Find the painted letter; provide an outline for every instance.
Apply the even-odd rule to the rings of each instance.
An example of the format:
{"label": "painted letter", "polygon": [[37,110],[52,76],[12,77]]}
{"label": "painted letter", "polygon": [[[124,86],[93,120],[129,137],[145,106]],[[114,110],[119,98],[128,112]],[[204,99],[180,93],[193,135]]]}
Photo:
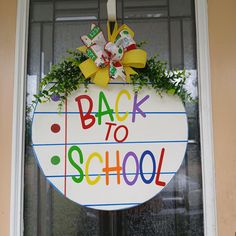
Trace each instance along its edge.
{"label": "painted letter", "polygon": [[[119,143],[123,142],[127,139],[128,135],[128,129],[125,125],[121,125],[119,126],[115,129],[114,136],[115,139],[117,143],[118,141]],[[117,137],[117,133],[119,129],[121,129],[122,127],[125,131],[125,134],[123,138],[122,139],[118,139]]]}
{"label": "painted letter", "polygon": [[[149,184],[152,182],[155,176],[156,165],[155,158],[152,152],[148,150],[147,150],[145,151],[144,151],[140,159],[140,174],[142,179],[144,183]],[[144,175],[143,170],[143,164],[144,158],[147,154],[148,155],[151,157],[153,164],[153,170],[151,174],[151,178],[147,180]]]}
{"label": "painted letter", "polygon": [[116,124],[114,123],[106,122],[105,124],[109,125],[108,126],[108,128],[105,140],[108,140],[110,134],[111,128],[112,126],[116,126]]}
{"label": "painted letter", "polygon": [[[95,118],[91,113],[93,106],[93,102],[91,98],[87,95],[82,95],[78,96],[75,100],[77,101],[80,115],[81,121],[81,122],[83,129],[88,129],[93,126],[95,122]],[[84,99],[88,101],[89,102],[89,106],[88,110],[86,114],[83,114],[82,102],[80,101],[83,99]],[[87,125],[85,122],[86,120],[91,122],[88,123],[87,121]]]}
{"label": "painted letter", "polygon": [[117,173],[116,176],[117,174],[117,184],[120,184],[120,172],[122,169],[121,165],[120,167],[120,162],[119,151],[116,151],[116,166],[112,167],[109,167],[109,153],[110,152],[106,151],[106,164],[105,169],[104,167],[102,171],[105,172],[106,176],[106,185],[109,185],[109,172],[112,172],[113,171]]}
{"label": "painted letter", "polygon": [[[138,159],[135,153],[131,151],[127,153],[124,158],[122,166],[123,177],[126,184],[130,185],[130,186],[135,184],[138,178],[139,172],[139,166]],[[135,175],[132,181],[131,181],[127,178],[126,167],[126,163],[128,159],[129,156],[132,156],[134,158],[135,162],[135,163],[136,168]]]}
{"label": "painted letter", "polygon": [[130,93],[126,90],[122,90],[118,93],[115,105],[115,111],[116,117],[118,121],[124,121],[128,116],[128,112],[127,112],[122,116],[119,115],[119,109],[118,107],[121,95],[124,94],[127,96],[128,100],[132,99],[131,98],[131,97]]}
{"label": "painted letter", "polygon": [[138,102],[137,99],[138,94],[136,93],[135,92],[134,101],[133,108],[132,121],[134,124],[135,120],[136,113],[140,113],[145,119],[146,115],[145,112],[142,111],[139,106],[140,106],[151,96],[147,95]]}
{"label": "painted letter", "polygon": [[97,157],[99,160],[101,164],[103,161],[101,155],[97,152],[95,152],[91,154],[88,158],[88,159],[86,163],[85,172],[85,177],[89,185],[95,185],[100,180],[101,176],[99,174],[94,180],[90,180],[92,179],[89,177],[89,167],[91,160],[95,157]]}
{"label": "painted letter", "polygon": [[159,162],[158,167],[158,169],[156,175],[156,179],[155,181],[156,185],[163,186],[167,185],[166,184],[166,183],[159,180],[162,166],[164,155],[165,150],[166,149],[162,148]]}
{"label": "painted letter", "polygon": [[68,157],[69,161],[74,168],[79,172],[79,177],[77,176],[72,176],[73,181],[77,183],[81,183],[83,181],[84,175],[83,171],[79,166],[74,160],[72,155],[74,151],[78,153],[79,155],[79,160],[80,164],[83,164],[83,155],[81,149],[77,146],[73,146],[69,149],[68,153]]}
{"label": "painted letter", "polygon": [[[98,119],[98,124],[101,125],[101,120],[102,116],[107,115],[109,115],[111,121],[114,121],[114,118],[112,112],[113,114],[113,109],[111,109],[106,98],[104,93],[101,91],[99,94],[99,100],[98,109],[98,113],[95,115]],[[106,110],[104,111],[102,111],[102,103],[104,103],[106,108]]]}

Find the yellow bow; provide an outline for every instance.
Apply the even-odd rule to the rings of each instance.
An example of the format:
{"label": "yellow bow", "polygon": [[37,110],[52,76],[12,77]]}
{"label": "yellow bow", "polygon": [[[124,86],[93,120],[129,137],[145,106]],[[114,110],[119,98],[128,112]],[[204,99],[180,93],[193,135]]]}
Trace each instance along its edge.
{"label": "yellow bow", "polygon": [[[124,50],[122,57],[118,64],[122,67],[122,71],[124,75],[125,79],[129,84],[130,80],[130,75],[138,73],[131,68],[144,68],[147,60],[147,55],[145,51],[141,49],[137,49],[136,47],[128,50]],[[111,72],[110,68],[111,64],[107,64],[100,66],[93,60],[90,58],[80,64],[79,66],[85,78],[91,78],[94,83],[102,87],[106,87],[111,77]],[[125,31],[129,33],[132,38],[134,37],[134,33],[128,26],[124,24],[118,28],[117,22],[115,23],[113,32],[111,33],[109,21],[107,24],[108,37],[108,41],[114,44],[116,44],[117,39],[120,37],[120,33]],[[89,49],[88,45],[77,48],[82,52],[88,54],[88,49]],[[91,44],[93,47],[92,43]]]}

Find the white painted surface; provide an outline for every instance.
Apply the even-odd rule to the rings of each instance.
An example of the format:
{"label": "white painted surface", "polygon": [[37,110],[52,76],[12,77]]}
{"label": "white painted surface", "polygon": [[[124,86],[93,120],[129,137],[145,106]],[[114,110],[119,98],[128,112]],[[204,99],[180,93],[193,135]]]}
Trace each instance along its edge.
{"label": "white painted surface", "polygon": [[[161,171],[160,180],[168,184],[179,168],[183,160],[188,140],[188,133],[186,112],[182,103],[178,97],[164,94],[163,97],[157,95],[153,89],[144,89],[138,95],[138,102],[148,95],[149,97],[139,108],[147,115],[144,117],[140,114],[135,114],[135,122],[132,121],[134,102],[134,96],[133,87],[129,85],[115,84],[110,84],[107,88],[103,89],[95,85],[91,85],[88,93],[83,93],[84,89],[75,92],[68,98],[67,105],[67,109],[63,108],[61,113],[57,112],[58,103],[53,101],[49,103],[38,104],[34,113],[32,129],[32,139],[37,161],[47,178],[55,187],[59,191],[67,197],[77,203],[97,209],[106,210],[115,210],[135,206],[144,202],[153,197],[162,190],[165,186],[158,186],[155,182],[161,151],[164,147],[165,151]],[[96,121],[92,127],[88,129],[83,129],[77,102],[75,100],[78,95],[88,95],[93,101],[92,115],[94,116],[98,111],[99,95],[102,91],[107,99],[110,108],[115,111],[115,106],[118,93],[123,90],[128,91],[131,95],[130,101],[124,93],[120,98],[119,105],[119,115],[122,116],[125,112],[129,112],[127,118],[123,121],[118,121],[115,113],[113,111],[114,121],[111,121],[108,115],[103,116],[101,125]],[[102,164],[97,157],[90,162],[89,171],[90,178],[94,180],[97,176],[101,176],[99,182],[92,186],[85,179],[80,183],[74,182],[71,175],[79,177],[78,171],[72,164],[68,155],[69,150],[73,146],[79,147],[83,154],[83,163],[79,163],[79,156],[77,152],[73,152],[73,159],[81,168],[85,175],[85,168],[87,160],[90,154],[97,151],[102,157]],[[115,127],[112,127],[108,141],[106,138],[108,127],[105,122],[117,123],[117,127],[123,124],[128,130],[128,138],[121,143],[115,140],[113,135]],[[106,184],[106,177],[104,172],[106,151],[109,153],[109,166],[116,166],[116,152],[119,151],[120,165],[122,168],[120,175],[120,183],[117,182],[117,172],[111,171],[109,177],[109,185]],[[131,151],[136,155],[140,166],[140,160],[142,155],[146,150],[150,151],[154,156],[154,165],[149,154],[145,155],[141,171],[140,167],[137,172],[135,161],[131,155],[125,165],[125,173],[123,172],[125,155]],[[50,160],[55,155],[60,158],[60,163],[56,165],[52,164]],[[51,126],[57,123],[60,127],[60,131],[56,133],[51,131]],[[81,103],[85,114],[89,109],[87,100]],[[124,178],[124,173],[130,182],[137,176],[137,181],[130,186]],[[153,175],[153,180],[148,184],[140,177],[144,173],[144,179],[150,179]],[[108,110],[103,102],[102,111]],[[121,132],[117,134],[122,138],[124,133]]]}

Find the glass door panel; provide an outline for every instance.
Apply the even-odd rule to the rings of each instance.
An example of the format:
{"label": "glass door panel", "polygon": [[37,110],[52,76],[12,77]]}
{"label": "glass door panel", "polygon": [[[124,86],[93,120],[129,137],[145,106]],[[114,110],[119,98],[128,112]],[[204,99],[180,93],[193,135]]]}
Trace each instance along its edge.
{"label": "glass door panel", "polygon": [[[135,236],[170,235],[185,235],[198,236],[203,235],[203,214],[200,146],[199,139],[199,130],[198,103],[185,103],[189,125],[189,141],[185,157],[181,167],[175,176],[162,192],[149,201],[137,207],[126,210],[106,212],[89,209],[78,205],[67,199],[50,186],[37,165],[31,144],[31,127],[32,113],[27,109],[26,120],[25,172],[24,207],[24,235],[35,235],[40,236],[61,235],[122,236],[130,235]],[[39,81],[50,69],[53,63],[58,63],[65,56],[67,49],[74,49],[81,45],[80,36],[89,30],[91,22],[99,24],[106,31],[106,0],[31,0],[30,4],[28,66],[26,82],[27,86],[27,108],[31,103],[34,95],[38,90]],[[167,61],[169,68],[187,69],[191,74],[186,86],[189,91],[197,98],[196,44],[195,27],[194,0],[118,0],[117,5],[117,14],[119,23],[127,23],[136,33],[136,42],[146,41],[145,49],[150,57],[158,53],[161,59]]]}

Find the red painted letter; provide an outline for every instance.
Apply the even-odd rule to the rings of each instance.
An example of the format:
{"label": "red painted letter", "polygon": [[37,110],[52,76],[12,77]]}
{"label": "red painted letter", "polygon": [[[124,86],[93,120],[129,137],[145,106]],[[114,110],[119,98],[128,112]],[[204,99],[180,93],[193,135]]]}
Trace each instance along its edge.
{"label": "red painted letter", "polygon": [[157,171],[156,175],[156,179],[155,181],[156,185],[163,186],[167,185],[166,184],[165,182],[159,180],[160,176],[161,169],[163,161],[165,149],[163,148],[162,148],[159,162]]}
{"label": "red painted letter", "polygon": [[[93,108],[93,102],[91,98],[87,95],[80,95],[74,100],[77,101],[80,114],[81,122],[83,129],[88,129],[93,126],[95,122],[95,118],[91,113],[91,112]],[[81,100],[84,99],[88,101],[89,105],[88,111],[84,114],[82,106],[82,104]],[[86,121],[88,122],[85,122]]]}
{"label": "red painted letter", "polygon": [[108,125],[108,128],[105,140],[107,141],[108,140],[111,129],[112,126],[116,126],[118,124],[107,122],[104,124]]}

